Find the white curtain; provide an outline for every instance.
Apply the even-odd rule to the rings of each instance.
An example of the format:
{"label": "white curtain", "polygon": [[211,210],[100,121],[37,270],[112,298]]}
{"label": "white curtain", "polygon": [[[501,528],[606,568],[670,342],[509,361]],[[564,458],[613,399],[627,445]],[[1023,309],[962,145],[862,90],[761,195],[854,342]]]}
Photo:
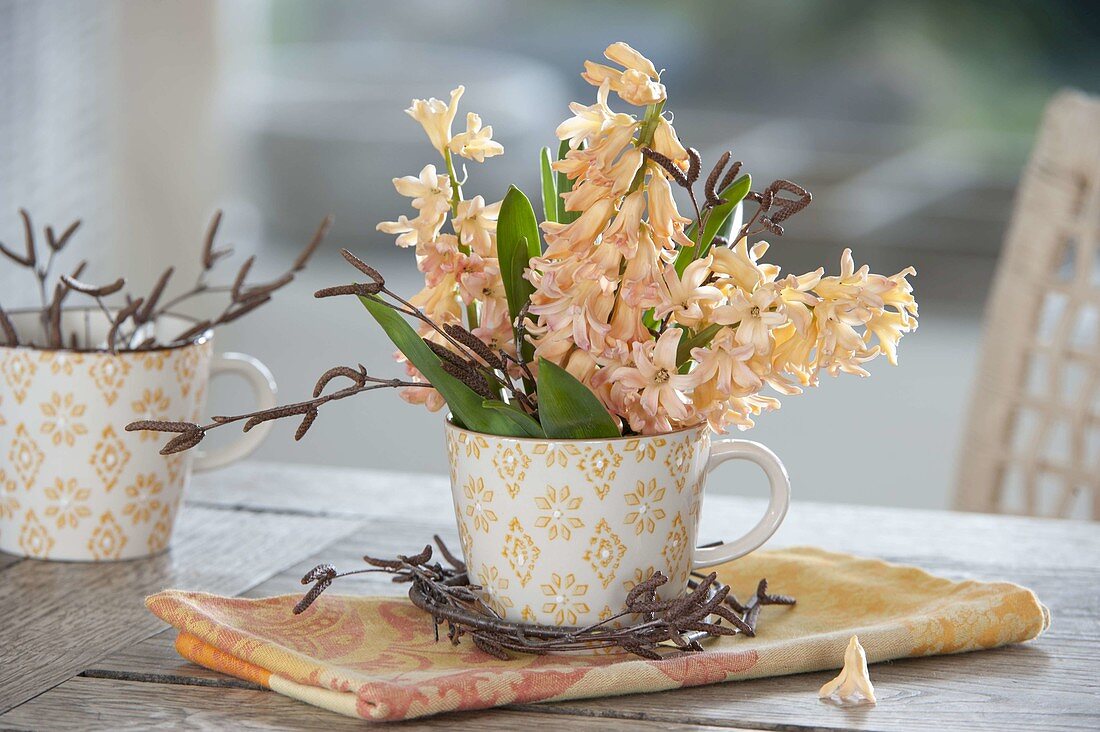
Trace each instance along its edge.
{"label": "white curtain", "polygon": [[[23,235],[16,208],[27,207],[39,229],[47,223],[63,226],[78,216],[85,222],[63,266],[72,266],[80,257],[93,260],[88,277],[106,279],[124,272],[139,289],[170,261],[195,259],[177,255],[181,247],[195,249],[207,216],[215,206],[223,175],[213,110],[219,72],[215,4],[212,0],[162,0],[156,3],[0,0],[0,240],[19,249]],[[6,262],[0,263],[0,301],[7,306],[33,304],[35,294],[29,278]]]}

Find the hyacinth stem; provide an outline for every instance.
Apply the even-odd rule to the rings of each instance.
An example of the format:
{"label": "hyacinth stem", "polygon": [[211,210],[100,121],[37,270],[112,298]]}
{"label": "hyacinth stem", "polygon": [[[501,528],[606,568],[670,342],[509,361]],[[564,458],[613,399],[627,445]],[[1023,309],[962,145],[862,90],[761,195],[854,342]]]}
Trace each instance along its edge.
{"label": "hyacinth stem", "polygon": [[[650,146],[661,114],[666,100],[662,101],[648,106],[639,131],[639,135],[635,142],[636,147],[646,147]],[[644,159],[628,190],[628,194],[638,189],[644,181],[647,163]]]}
{"label": "hyacinth stem", "polygon": [[[458,181],[452,154],[449,149],[444,151],[444,158],[452,189],[451,202],[451,208],[452,218],[458,214],[458,204],[463,200],[460,181]],[[472,330],[478,327],[479,321],[476,303],[469,303],[465,306],[468,328]],[[469,254],[469,248],[460,243],[459,250],[465,254]]]}

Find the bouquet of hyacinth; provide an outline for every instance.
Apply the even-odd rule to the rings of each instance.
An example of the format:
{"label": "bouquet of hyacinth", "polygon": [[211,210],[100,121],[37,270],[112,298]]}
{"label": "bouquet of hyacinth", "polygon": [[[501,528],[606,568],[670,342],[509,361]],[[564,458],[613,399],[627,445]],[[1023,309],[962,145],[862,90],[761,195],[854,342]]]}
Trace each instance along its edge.
{"label": "bouquet of hyacinth", "polygon": [[[782,236],[787,220],[811,203],[810,193],[787,179],[757,189],[727,151],[705,170],[698,151],[682,145],[666,111],[666,90],[653,63],[625,43],[613,43],[604,53],[613,66],[587,61],[582,77],[597,90],[594,104],[571,103],[572,116],[557,126],[558,150],[541,150],[541,224],[528,197],[514,186],[496,203],[464,195],[465,161],[481,162],[505,152],[478,114],[468,112],[464,131],[452,132],[463,87],[451,91],[450,100],[414,100],[407,113],[422,125],[441,160],[393,183],[417,213],[378,224],[379,231],[397,235],[397,246],[413,249],[425,288],[407,300],[388,289],[382,274],[348,251],[343,254],[365,277],[365,281],[320,290],[316,296],[356,295],[395,343],[409,375],[403,380],[371,377],[362,366],[330,368],[320,379],[312,400],[236,417],[220,417],[207,427],[185,423],[136,423],[132,428],[182,432],[178,444],[192,446],[211,427],[247,418],[246,427],[279,417],[301,415],[300,439],[325,403],[377,388],[398,387],[406,400],[437,410],[446,405],[457,425],[492,434],[560,438],[594,438],[661,433],[706,423],[717,430],[752,427],[754,415],[780,406],[764,389],[788,396],[816,383],[821,372],[867,375],[864,364],[882,354],[895,364],[899,338],[917,327],[917,307],[908,278],[913,268],[886,277],[856,267],[849,249],[842,254],[839,273],[826,276],[824,269],[784,277],[777,266],[760,261],[769,246],[760,235]],[[325,393],[337,376],[351,380],[345,388]],[[613,97],[641,113],[612,111]],[[676,204],[676,187],[690,208]]]}

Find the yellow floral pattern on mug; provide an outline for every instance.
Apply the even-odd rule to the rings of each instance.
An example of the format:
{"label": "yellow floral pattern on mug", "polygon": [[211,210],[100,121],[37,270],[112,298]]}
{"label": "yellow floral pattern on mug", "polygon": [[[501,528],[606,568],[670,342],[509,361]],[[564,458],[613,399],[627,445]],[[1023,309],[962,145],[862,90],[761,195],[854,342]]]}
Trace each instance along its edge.
{"label": "yellow floral pattern on mug", "polygon": [[112,426],[108,425],[103,431],[100,438],[95,447],[90,461],[108,493],[113,489],[131,456],[124,444]]}
{"label": "yellow floral pattern on mug", "polygon": [[602,447],[587,447],[577,464],[578,469],[582,471],[586,480],[592,487],[600,500],[604,499],[610,490],[612,483],[616,477],[618,468],[622,465],[623,456],[609,443]]}
{"label": "yellow floral pattern on mug", "polygon": [[8,455],[9,463],[14,466],[15,472],[25,489],[30,490],[35,481],[45,456],[35,441],[28,433],[25,424],[19,423],[15,431],[15,438],[12,442]]}
{"label": "yellow floral pattern on mug", "polygon": [[173,516],[172,515],[171,509],[168,505],[164,505],[161,509],[160,514],[149,535],[147,541],[147,546],[150,553],[155,553],[161,551],[167,547],[170,536]]}
{"label": "yellow floral pattern on mug", "polygon": [[[213,347],[210,340],[157,351],[81,352],[0,346],[0,551],[55,560],[102,561],[145,557],[168,547],[193,454],[159,455],[159,442],[144,432],[126,432],[123,426],[138,418],[196,421],[193,416],[206,410],[199,400],[212,365]],[[188,398],[184,398],[177,376],[185,372],[193,374]],[[26,389],[22,403],[16,402],[11,381]],[[84,329],[74,315],[62,323],[64,328]],[[187,358],[187,368],[176,369],[177,360]]]}
{"label": "yellow floral pattern on mug", "polygon": [[79,353],[62,351],[58,352],[44,352],[39,355],[39,363],[49,368],[50,375],[59,376],[57,375],[71,376],[77,371],[76,367],[84,364],[84,356]]}
{"label": "yellow floral pattern on mug", "polygon": [[118,558],[127,542],[127,536],[110,511],[106,511],[101,517],[89,540],[88,548],[96,559],[103,559]]}
{"label": "yellow floral pattern on mug", "polygon": [[665,498],[665,488],[657,486],[656,479],[652,479],[647,482],[638,480],[635,490],[625,496],[625,503],[634,508],[625,517],[625,523],[632,526],[635,534],[653,533],[656,527],[656,522],[665,518],[666,514],[659,504]]}
{"label": "yellow floral pattern on mug", "polygon": [[677,492],[682,492],[686,485],[688,477],[691,472],[691,464],[695,454],[694,443],[688,439],[674,441],[665,459],[665,463]]}
{"label": "yellow floral pattern on mug", "polygon": [[507,445],[499,443],[493,458],[493,464],[497,471],[498,476],[504,483],[510,497],[515,498],[518,494],[532,461],[523,451],[519,445]]}
{"label": "yellow floral pattern on mug", "polygon": [[560,538],[567,540],[571,539],[573,529],[584,527],[583,521],[576,514],[583,501],[583,497],[571,495],[569,486],[564,486],[559,489],[547,484],[545,494],[534,498],[535,504],[542,513],[536,518],[535,527],[548,529],[548,536],[551,541]]}
{"label": "yellow floral pattern on mug", "polygon": [[505,537],[505,543],[503,553],[511,568],[519,579],[521,587],[525,587],[531,579],[536,563],[540,555],[540,550],[518,519],[513,518],[509,524],[509,530]]}
{"label": "yellow floral pattern on mug", "polygon": [[537,443],[532,450],[534,454],[540,456],[548,467],[556,465],[563,468],[568,467],[572,458],[580,454],[579,449],[573,445],[560,443]]}
{"label": "yellow floral pattern on mug", "polygon": [[47,529],[38,519],[33,510],[28,510],[24,518],[24,522],[21,528],[19,540],[20,547],[26,555],[38,558],[48,558],[49,554],[56,542]]}
{"label": "yellow floral pattern on mug", "polygon": [[[573,614],[579,625],[595,624],[604,608],[621,609],[631,588],[659,571],[670,579],[657,593],[664,599],[684,592],[694,559],[701,491],[707,470],[714,463],[737,458],[754,450],[739,444],[713,452],[710,432],[705,427],[659,436],[547,441],[480,434],[447,424],[447,441],[460,447],[450,451],[453,501],[465,560],[471,574],[497,572],[493,581],[507,579],[507,589],[498,583],[495,591],[508,597],[511,606],[497,600],[497,609],[508,621],[523,618],[546,624],[562,623]],[[478,458],[459,446],[476,435],[485,441]],[[554,588],[552,603],[547,588]]]}
{"label": "yellow floral pattern on mug", "polygon": [[56,478],[53,485],[45,488],[45,495],[50,502],[45,511],[45,515],[55,521],[58,529],[69,528],[77,528],[81,519],[87,518],[91,515],[91,511],[87,504],[92,491],[85,487],[78,486],[76,477],[66,480]]}
{"label": "yellow floral pattern on mug", "polygon": [[659,437],[651,437],[644,439],[632,439],[627,441],[623,447],[623,450],[633,455],[636,462],[639,463],[656,461],[658,455],[658,451],[666,445],[666,439]]}
{"label": "yellow floral pattern on mug", "polygon": [[507,593],[510,581],[500,573],[497,567],[482,564],[477,576],[478,584],[482,587],[481,597],[500,617],[505,617],[508,610],[513,607],[513,602]]}
{"label": "yellow floral pattern on mug", "polygon": [[547,597],[547,601],[543,604],[542,612],[553,616],[556,625],[576,625],[578,621],[578,614],[587,614],[590,610],[588,605],[582,599],[588,592],[588,585],[577,582],[574,573],[561,574],[552,572],[550,583],[541,585],[542,593]]}
{"label": "yellow floral pattern on mug", "polygon": [[1,372],[17,403],[22,404],[25,399],[37,369],[35,365],[26,352],[19,350],[7,350],[8,356],[0,367]]}
{"label": "yellow floral pattern on mug", "polygon": [[[133,410],[135,420],[149,420],[168,419],[171,400],[166,396],[161,388],[144,389],[140,399],[132,401],[131,406]],[[157,433],[149,431],[142,431],[138,433],[142,441],[149,440],[156,440],[158,437]]]}
{"label": "yellow floral pattern on mug", "polygon": [[685,553],[688,547],[689,539],[687,529],[680,514],[678,512],[673,520],[671,529],[668,534],[662,554],[667,562],[667,572],[670,579],[677,581],[685,579],[688,571]]}
{"label": "yellow floral pattern on mug", "polygon": [[117,399],[120,391],[124,384],[127,376],[131,372],[131,367],[128,361],[124,359],[100,358],[94,358],[88,373],[108,406],[113,405]]}
{"label": "yellow floral pattern on mug", "polygon": [[604,588],[608,587],[614,579],[617,571],[626,552],[626,547],[605,519],[601,519],[597,525],[594,533],[589,541],[589,547],[583,556],[584,560],[589,564]]}
{"label": "yellow floral pattern on mug", "polygon": [[18,487],[16,481],[9,477],[5,469],[0,466],[0,519],[12,519],[17,515],[21,507],[21,504],[16,495]]}
{"label": "yellow floral pattern on mug", "polygon": [[74,445],[77,437],[87,434],[87,428],[81,421],[86,411],[86,405],[76,402],[72,393],[61,394],[53,391],[49,401],[40,404],[43,420],[40,430],[43,434],[50,436],[54,446],[59,446],[63,444],[70,447]]}
{"label": "yellow floral pattern on mug", "polygon": [[127,497],[131,499],[125,506],[123,510],[123,515],[130,518],[133,524],[144,523],[148,522],[161,506],[160,495],[164,487],[162,482],[158,480],[155,473],[137,474],[134,482],[125,488]]}
{"label": "yellow floral pattern on mug", "polygon": [[484,480],[480,478],[475,479],[471,477],[464,488],[464,494],[469,501],[465,507],[465,515],[471,519],[475,531],[480,530],[488,534],[490,523],[498,520],[496,513],[489,506],[494,498],[494,492],[485,488]]}

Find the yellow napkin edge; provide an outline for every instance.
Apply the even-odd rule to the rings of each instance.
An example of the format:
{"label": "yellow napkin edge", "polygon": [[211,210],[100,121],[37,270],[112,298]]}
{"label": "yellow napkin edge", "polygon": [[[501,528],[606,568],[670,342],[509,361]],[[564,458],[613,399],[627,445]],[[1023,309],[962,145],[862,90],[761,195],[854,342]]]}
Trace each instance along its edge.
{"label": "yellow napkin edge", "polygon": [[[994,595],[1020,594],[1026,605],[1032,609],[1038,621],[1037,632],[1017,642],[1034,640],[1051,626],[1052,614],[1031,589],[1012,582],[971,579],[955,580],[936,575],[920,567],[842,552],[836,552],[808,545],[799,545],[758,551],[753,554],[758,558],[769,556],[799,558],[812,558],[885,568],[892,571],[913,573],[946,586],[959,587],[979,587]],[[171,613],[157,612],[161,602],[166,600],[184,603],[199,615],[213,622],[221,622],[210,612],[211,604],[197,602],[205,598],[217,601],[231,600],[235,602],[279,602],[299,599],[301,594],[288,594],[258,598],[227,597],[199,591],[178,589],[166,589],[145,598],[145,604],[148,609],[170,625],[194,634],[191,630],[182,628],[170,619]],[[404,597],[400,595],[375,596],[328,593],[328,597],[360,602],[403,601]],[[234,632],[253,640],[267,642],[265,638],[235,628]],[[722,569],[735,567],[738,559],[713,568],[721,574]],[[774,586],[773,591],[783,592],[783,588]],[[287,649],[289,653],[307,657]],[[751,578],[754,583],[759,578]],[[203,638],[212,643],[212,639]]]}

